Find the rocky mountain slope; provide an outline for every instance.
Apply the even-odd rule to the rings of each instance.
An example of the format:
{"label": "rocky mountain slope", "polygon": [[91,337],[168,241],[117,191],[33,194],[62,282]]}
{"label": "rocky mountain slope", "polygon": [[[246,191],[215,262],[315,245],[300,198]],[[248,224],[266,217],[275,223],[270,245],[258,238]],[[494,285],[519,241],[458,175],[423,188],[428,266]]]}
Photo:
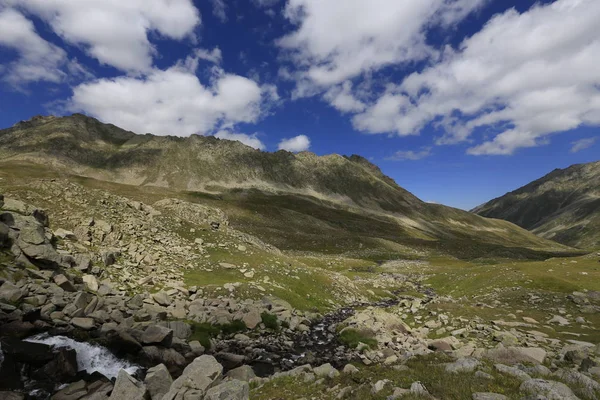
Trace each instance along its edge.
{"label": "rocky mountain slope", "polygon": [[20,165],[35,163],[60,172],[95,178],[100,180],[150,188],[163,188],[174,193],[188,193],[195,201],[228,208],[233,225],[283,249],[315,250],[319,247],[344,251],[358,247],[386,249],[406,244],[410,249],[433,248],[441,252],[471,257],[489,254],[512,256],[516,249],[563,250],[567,249],[539,238],[505,221],[486,219],[452,208],[423,202],[399,186],[363,157],[331,155],[320,157],[308,152],[296,154],[283,151],[272,153],[258,151],[240,143],[197,135],[186,138],[139,135],[79,114],[67,117],[37,117],[0,131],[0,161],[6,169],[24,170]]}
{"label": "rocky mountain slope", "polygon": [[568,245],[583,248],[600,248],[600,161],[590,163],[574,165],[564,169],[557,169],[545,176],[531,183],[503,196],[490,201],[472,210],[473,212],[486,217],[503,219],[514,223],[542,237]]}

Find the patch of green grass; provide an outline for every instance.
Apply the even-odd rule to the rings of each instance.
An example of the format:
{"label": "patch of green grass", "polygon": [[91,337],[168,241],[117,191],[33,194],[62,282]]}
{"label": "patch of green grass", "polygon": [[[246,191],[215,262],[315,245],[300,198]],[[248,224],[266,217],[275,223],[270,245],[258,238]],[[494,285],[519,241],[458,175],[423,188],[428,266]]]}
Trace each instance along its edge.
{"label": "patch of green grass", "polygon": [[265,311],[261,313],[261,319],[266,328],[269,329],[276,331],[279,329],[279,324],[277,316],[276,316]]}
{"label": "patch of green grass", "polygon": [[[261,386],[252,388],[251,398],[259,400],[282,400],[302,398],[325,400],[336,400],[339,388],[350,387],[354,389],[344,398],[352,400],[383,400],[392,394],[394,387],[409,388],[413,382],[421,382],[435,398],[447,400],[462,400],[471,399],[474,392],[490,392],[503,394],[510,399],[519,399],[519,387],[521,383],[518,379],[500,374],[493,370],[492,366],[487,364],[482,365],[481,369],[493,376],[493,380],[476,377],[474,373],[452,373],[446,372],[444,364],[453,360],[446,356],[438,354],[432,354],[427,356],[415,357],[407,362],[408,370],[398,371],[388,366],[379,365],[371,366],[357,365],[359,372],[355,374],[343,374],[333,379],[326,379],[317,383],[308,383],[301,377],[287,377],[275,379]],[[380,392],[375,394],[370,390],[376,382],[385,379],[391,382]],[[411,395],[402,397],[402,399],[423,399]]]}
{"label": "patch of green grass", "polygon": [[354,349],[361,343],[366,345],[373,349],[377,348],[377,340],[374,339],[372,333],[366,331],[349,328],[344,328],[340,333],[338,337],[340,342],[350,348]]}

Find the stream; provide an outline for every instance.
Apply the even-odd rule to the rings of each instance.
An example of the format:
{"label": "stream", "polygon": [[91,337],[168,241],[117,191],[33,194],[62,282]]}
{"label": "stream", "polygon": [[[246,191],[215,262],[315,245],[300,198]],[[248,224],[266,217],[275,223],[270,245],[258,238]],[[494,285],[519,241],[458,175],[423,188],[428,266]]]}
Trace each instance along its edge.
{"label": "stream", "polygon": [[[81,379],[88,380],[100,376],[104,379],[114,380],[121,368],[138,377],[144,376],[145,369],[131,362],[117,357],[108,349],[99,345],[85,342],[80,342],[65,336],[51,336],[45,332],[20,341],[10,343],[3,339],[4,346],[0,346],[0,375],[4,379],[12,373],[13,377],[20,377],[22,384],[19,390],[25,394],[27,400],[46,400],[66,383]],[[267,377],[278,371],[286,371],[305,364],[316,366],[329,363],[336,368],[342,368],[346,363],[358,359],[359,353],[355,350],[345,347],[338,339],[336,329],[337,325],[355,314],[357,310],[370,307],[386,308],[397,305],[402,299],[402,295],[395,298],[371,303],[358,303],[337,309],[312,322],[307,332],[292,331],[266,334],[246,340],[231,339],[218,341],[215,348],[210,351],[224,366],[225,372],[243,364],[250,365],[258,377]],[[69,359],[69,354],[74,365],[76,356],[76,370],[69,377],[61,380],[62,374],[51,371],[48,376],[40,375],[40,361],[47,362],[56,359]],[[39,355],[44,352],[51,353],[49,360]],[[12,390],[18,389],[19,385],[15,385]],[[23,365],[19,371],[16,365]]]}

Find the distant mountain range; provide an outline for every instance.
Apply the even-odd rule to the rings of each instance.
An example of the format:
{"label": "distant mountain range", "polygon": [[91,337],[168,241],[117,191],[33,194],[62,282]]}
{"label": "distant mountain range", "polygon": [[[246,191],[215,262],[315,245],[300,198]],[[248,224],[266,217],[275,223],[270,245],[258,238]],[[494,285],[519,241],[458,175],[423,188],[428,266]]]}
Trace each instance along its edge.
{"label": "distant mountain range", "polygon": [[542,237],[568,245],[583,248],[600,248],[600,161],[590,163],[574,165],[564,169],[557,169],[543,177],[505,195],[490,201],[473,209],[472,212],[486,217],[503,219],[514,223]]}
{"label": "distant mountain range", "polygon": [[[484,255],[493,250],[500,254],[510,254],[515,247],[543,250],[569,250],[561,245],[540,238],[506,221],[487,219],[468,212],[441,205],[425,203],[384,175],[379,168],[361,156],[319,155],[308,152],[295,154],[285,151],[263,152],[234,141],[222,140],[209,136],[175,137],[171,136],[139,135],[79,114],[66,117],[36,117],[0,131],[0,162],[5,164],[26,163],[43,165],[54,170],[116,183],[167,188],[179,192],[198,192],[227,195],[245,201],[259,192],[264,206],[295,213],[298,221],[313,221],[296,228],[298,234],[333,228],[347,237],[367,237],[420,246],[436,246],[454,253]],[[289,215],[278,226],[276,220],[284,214],[274,212],[259,223],[277,224],[264,230],[268,240],[276,241],[282,238],[280,230],[290,229]],[[481,251],[474,251],[478,244],[483,246]],[[248,229],[256,227],[254,221]]]}

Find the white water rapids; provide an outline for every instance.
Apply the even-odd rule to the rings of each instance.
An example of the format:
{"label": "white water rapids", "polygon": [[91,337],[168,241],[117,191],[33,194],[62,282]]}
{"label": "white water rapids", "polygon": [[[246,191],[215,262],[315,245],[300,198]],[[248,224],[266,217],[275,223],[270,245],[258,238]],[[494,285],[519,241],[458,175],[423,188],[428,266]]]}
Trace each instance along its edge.
{"label": "white water rapids", "polygon": [[35,343],[40,343],[57,347],[64,347],[75,350],[77,354],[78,371],[85,371],[89,374],[94,372],[98,372],[110,379],[115,378],[120,370],[123,369],[130,374],[134,374],[140,367],[127,361],[118,359],[107,349],[101,346],[83,342],[78,342],[64,336],[50,336],[47,334],[40,334],[24,340]]}

